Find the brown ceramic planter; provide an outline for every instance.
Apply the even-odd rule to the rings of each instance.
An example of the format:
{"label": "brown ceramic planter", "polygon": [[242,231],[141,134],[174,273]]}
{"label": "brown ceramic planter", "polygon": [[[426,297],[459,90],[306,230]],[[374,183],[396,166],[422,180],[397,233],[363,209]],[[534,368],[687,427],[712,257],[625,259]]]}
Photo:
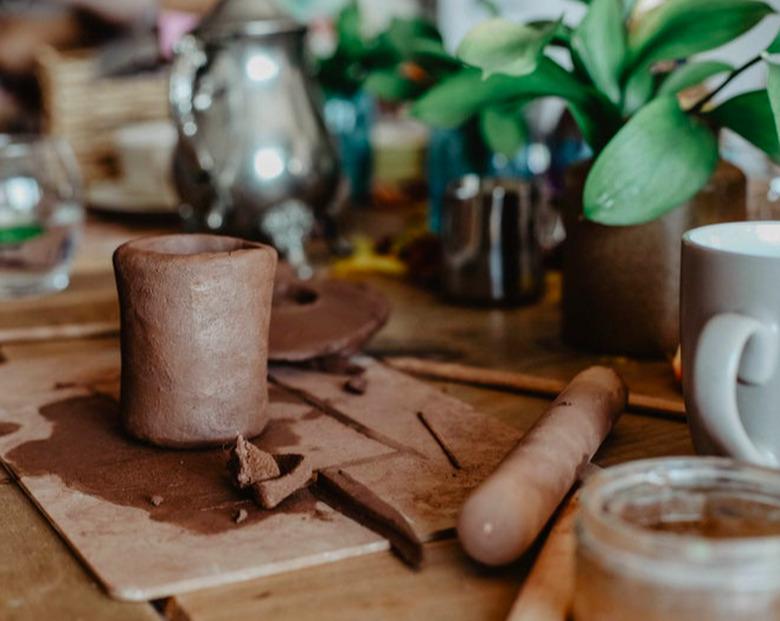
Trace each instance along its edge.
{"label": "brown ceramic planter", "polygon": [[138,438],[163,446],[184,447],[215,445],[234,440],[240,434],[250,438],[262,432],[268,420],[267,369],[268,335],[277,254],[271,247],[234,238],[204,235],[169,235],[135,240],[118,247],[113,257],[121,314],[121,415],[126,430]]}
{"label": "brown ceramic planter", "polygon": [[589,165],[574,166],[568,173],[564,212],[567,234],[563,252],[563,338],[568,344],[598,353],[655,357],[673,353],[679,343],[678,324],[680,248],[682,234],[690,228],[716,222],[742,220],[746,219],[746,180],[741,171],[730,164],[721,162],[709,183],[692,199],[658,220],[642,225],[626,227],[609,227],[586,221],[582,216],[582,193]]}

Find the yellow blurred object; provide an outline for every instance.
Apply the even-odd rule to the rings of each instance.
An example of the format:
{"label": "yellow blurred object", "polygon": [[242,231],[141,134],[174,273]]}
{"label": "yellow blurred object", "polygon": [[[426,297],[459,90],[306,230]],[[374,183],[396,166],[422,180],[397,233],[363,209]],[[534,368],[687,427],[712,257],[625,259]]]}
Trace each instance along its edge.
{"label": "yellow blurred object", "polygon": [[330,268],[330,274],[337,277],[341,277],[359,274],[381,274],[393,276],[405,276],[408,267],[396,256],[389,254],[380,254],[375,251],[374,243],[369,237],[361,236],[354,239],[354,253],[350,257],[336,261]]}
{"label": "yellow blurred object", "polygon": [[677,350],[674,357],[671,362],[675,378],[678,383],[682,383],[682,367],[681,348],[678,346]]}

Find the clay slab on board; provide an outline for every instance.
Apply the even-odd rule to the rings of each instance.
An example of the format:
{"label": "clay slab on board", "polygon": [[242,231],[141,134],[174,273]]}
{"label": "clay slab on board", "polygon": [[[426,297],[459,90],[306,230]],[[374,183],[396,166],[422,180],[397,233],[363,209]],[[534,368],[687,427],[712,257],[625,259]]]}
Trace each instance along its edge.
{"label": "clay slab on board", "polygon": [[[263,512],[231,485],[226,467],[228,447],[195,451],[170,451],[130,441],[119,431],[117,415],[118,352],[102,345],[94,350],[6,363],[0,367],[0,422],[21,426],[0,438],[0,455],[20,478],[22,486],[114,596],[123,599],[149,599],[328,562],[388,548],[387,541],[318,500],[309,489],[294,494],[272,512]],[[430,540],[452,531],[460,503],[471,488],[489,472],[516,441],[520,433],[425,384],[369,359],[361,359],[367,383],[364,395],[344,391],[346,376],[285,368],[272,368],[270,427],[255,443],[266,452],[305,454],[315,469],[341,470],[405,517],[419,540]],[[445,442],[462,467],[455,469],[441,445]],[[420,412],[424,413],[431,430],[421,423]]]}
{"label": "clay slab on board", "polygon": [[[22,486],[115,598],[127,600],[144,600],[332,561],[389,547],[384,539],[333,510],[306,491],[296,493],[272,512],[262,511],[229,484],[224,450],[172,451],[144,445],[126,438],[119,428],[117,402],[110,396],[82,388],[105,378],[118,363],[116,352],[99,354],[83,352],[65,356],[7,363],[0,368],[0,422],[20,427],[0,438],[0,455],[19,478]],[[276,388],[271,391],[272,407],[269,435],[262,438],[264,450],[306,447],[320,467],[392,452],[383,446],[335,422]],[[248,517],[236,525],[235,516],[243,507]]]}
{"label": "clay slab on board", "polygon": [[[469,492],[494,469],[522,436],[520,432],[496,419],[477,412],[470,406],[432,387],[373,360],[362,357],[358,362],[365,368],[366,390],[364,394],[354,394],[344,390],[344,376],[286,368],[273,368],[271,373],[275,382],[296,392],[304,398],[336,409],[349,419],[376,431],[400,446],[399,452],[384,459],[345,465],[338,469],[373,491],[379,497],[406,517],[420,541],[429,541],[448,534],[455,526],[459,509]],[[440,444],[444,443],[461,467],[456,468]],[[424,415],[430,429],[420,421],[420,414]]]}

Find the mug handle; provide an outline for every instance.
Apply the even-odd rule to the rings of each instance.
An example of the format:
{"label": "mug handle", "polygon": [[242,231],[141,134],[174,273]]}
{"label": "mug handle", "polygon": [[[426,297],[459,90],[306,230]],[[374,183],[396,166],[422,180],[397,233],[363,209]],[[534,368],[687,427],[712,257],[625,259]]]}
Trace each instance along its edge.
{"label": "mug handle", "polygon": [[779,466],[778,458],[774,453],[757,445],[747,432],[740,416],[737,399],[737,382],[755,385],[765,384],[774,374],[778,351],[778,339],[777,326],[767,324],[754,318],[734,313],[724,313],[712,317],[704,327],[695,350],[693,368],[693,397],[698,411],[708,413],[703,422],[711,436],[733,457],[760,465]]}

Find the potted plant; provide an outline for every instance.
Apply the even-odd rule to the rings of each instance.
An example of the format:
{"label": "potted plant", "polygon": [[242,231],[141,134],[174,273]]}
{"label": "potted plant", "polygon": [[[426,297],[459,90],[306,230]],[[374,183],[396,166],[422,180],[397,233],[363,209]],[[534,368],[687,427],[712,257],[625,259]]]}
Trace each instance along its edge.
{"label": "potted plant", "polygon": [[[718,129],[730,128],[779,161],[780,145],[775,117],[780,111],[780,70],[771,64],[771,54],[780,50],[778,41],[736,69],[722,62],[695,60],[691,56],[720,46],[745,33],[774,11],[767,3],[756,0],[668,0],[643,15],[632,19],[629,0],[591,0],[579,25],[570,28],[560,20],[518,24],[497,17],[472,29],[457,51],[465,66],[425,92],[414,104],[415,115],[433,125],[452,128],[477,114],[496,113],[541,97],[563,98],[593,153],[592,164],[570,170],[566,246],[564,250],[563,335],[568,342],[601,352],[652,355],[673,351],[677,342],[677,309],[680,235],[688,228],[709,221],[744,218],[744,176],[718,159]],[[764,60],[770,64],[769,87],[713,104],[722,88],[749,67]],[[716,76],[724,76],[719,86],[690,103],[682,103],[679,94]]]}

